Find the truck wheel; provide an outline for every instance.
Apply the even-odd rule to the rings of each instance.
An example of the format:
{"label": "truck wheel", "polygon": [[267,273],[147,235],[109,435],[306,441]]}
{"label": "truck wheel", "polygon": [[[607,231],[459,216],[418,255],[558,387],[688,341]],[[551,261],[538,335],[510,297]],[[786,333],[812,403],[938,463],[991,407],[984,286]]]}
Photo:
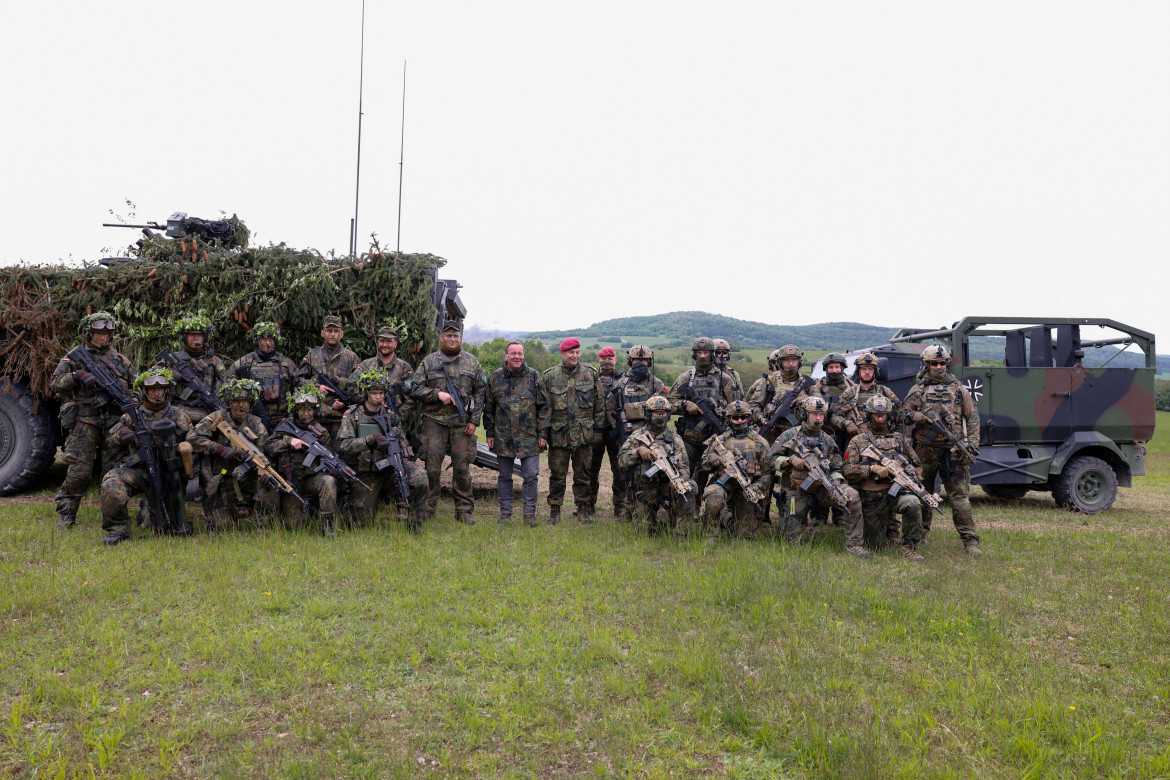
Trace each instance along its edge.
{"label": "truck wheel", "polygon": [[1052,492],[1058,506],[1088,514],[1092,514],[1106,510],[1113,504],[1117,493],[1117,478],[1111,466],[1103,460],[1093,456],[1083,455],[1074,458],[1068,463],[1053,484]]}
{"label": "truck wheel", "polygon": [[34,395],[23,385],[12,382],[0,384],[0,496],[16,493],[27,488],[48,469],[54,459],[58,443],[53,405],[41,402],[34,415]]}
{"label": "truck wheel", "polygon": [[991,484],[981,486],[985,493],[995,498],[1008,499],[1019,499],[1026,495],[1030,488],[1027,486],[1017,485]]}

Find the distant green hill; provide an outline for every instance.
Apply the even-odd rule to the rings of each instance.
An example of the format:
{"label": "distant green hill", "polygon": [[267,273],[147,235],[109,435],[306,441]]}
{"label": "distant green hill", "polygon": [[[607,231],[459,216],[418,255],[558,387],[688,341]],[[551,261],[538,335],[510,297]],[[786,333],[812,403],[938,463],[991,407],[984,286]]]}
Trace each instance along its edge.
{"label": "distant green hill", "polygon": [[787,343],[794,343],[806,349],[852,349],[884,343],[898,328],[839,322],[800,326],[780,326],[695,311],[686,311],[647,316],[618,318],[596,323],[586,328],[576,330],[540,331],[527,334],[529,338],[539,338],[548,343],[570,336],[596,338],[652,337],[660,341],[689,341],[700,334],[723,339],[743,347],[774,348]]}

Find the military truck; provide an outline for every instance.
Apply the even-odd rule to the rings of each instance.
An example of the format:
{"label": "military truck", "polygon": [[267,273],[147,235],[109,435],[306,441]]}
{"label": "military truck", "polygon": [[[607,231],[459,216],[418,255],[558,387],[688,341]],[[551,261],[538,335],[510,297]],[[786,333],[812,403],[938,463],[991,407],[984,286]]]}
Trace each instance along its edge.
{"label": "military truck", "polygon": [[[942,329],[901,329],[886,344],[846,353],[850,375],[855,357],[868,350],[878,355],[878,380],[904,398],[917,380],[923,350],[931,343],[941,343],[952,351],[952,371],[971,393],[980,413],[980,455],[971,468],[972,482],[998,498],[1020,498],[1029,491],[1051,492],[1057,505],[1088,514],[1104,511],[1114,503],[1118,487],[1131,487],[1133,477],[1145,475],[1145,444],[1153,437],[1155,422],[1154,381],[1157,360],[1154,335],[1110,319],[971,316]],[[814,377],[824,374],[820,360],[813,368]]]}
{"label": "military truck", "polygon": [[[59,405],[48,384],[59,358],[79,340],[78,323],[86,314],[103,309],[114,313],[121,326],[114,345],[141,368],[151,365],[159,348],[172,345],[169,323],[184,314],[202,310],[217,327],[215,349],[231,359],[253,349],[248,333],[255,322],[273,319],[282,325],[282,351],[297,360],[320,341],[321,320],[327,313],[340,313],[346,323],[346,344],[363,356],[371,353],[372,336],[387,319],[395,322],[401,335],[400,356],[413,363],[437,347],[439,325],[447,320],[462,321],[466,315],[457,280],[438,278],[445,259],[432,255],[383,252],[376,245],[359,257],[333,257],[280,245],[248,247],[249,230],[237,216],[221,220],[202,220],[178,211],[163,223],[118,226],[139,229],[143,235],[124,255],[72,267],[57,265],[0,267],[0,476],[0,496],[23,491],[48,469],[63,438],[58,422]],[[495,456],[482,447],[475,463],[496,468]]]}

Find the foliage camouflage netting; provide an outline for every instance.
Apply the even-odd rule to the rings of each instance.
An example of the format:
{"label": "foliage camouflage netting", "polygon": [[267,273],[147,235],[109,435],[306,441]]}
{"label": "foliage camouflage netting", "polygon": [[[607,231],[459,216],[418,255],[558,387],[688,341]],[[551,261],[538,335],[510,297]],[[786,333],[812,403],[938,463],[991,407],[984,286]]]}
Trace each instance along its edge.
{"label": "foliage camouflage netting", "polygon": [[239,230],[231,243],[154,236],[139,242],[134,262],[76,267],[22,265],[0,269],[0,378],[25,381],[36,394],[50,396],[49,379],[60,357],[79,340],[78,323],[89,313],[103,309],[114,314],[120,326],[114,345],[141,369],[151,365],[160,348],[178,346],[171,334],[171,323],[185,315],[203,312],[217,329],[214,347],[227,363],[254,348],[248,331],[258,322],[270,320],[281,324],[282,340],[278,350],[298,361],[311,347],[319,345],[323,318],[330,313],[341,316],[346,329],[345,343],[363,357],[373,354],[373,336],[387,319],[397,324],[400,341],[399,354],[413,364],[437,347],[436,311],[432,301],[435,273],[446,261],[434,255],[382,253],[376,244],[360,258],[328,258],[314,251],[294,251],[283,244],[246,248],[247,228],[233,215]]}

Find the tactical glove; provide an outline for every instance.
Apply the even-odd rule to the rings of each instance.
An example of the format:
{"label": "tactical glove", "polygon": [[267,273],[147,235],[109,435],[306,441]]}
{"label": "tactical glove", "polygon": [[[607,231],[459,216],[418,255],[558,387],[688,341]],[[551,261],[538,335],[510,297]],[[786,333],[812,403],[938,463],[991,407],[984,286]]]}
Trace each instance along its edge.
{"label": "tactical glove", "polygon": [[910,419],[915,423],[921,423],[926,420],[926,416],[921,412],[916,411],[910,414]]}
{"label": "tactical glove", "polygon": [[794,455],[789,457],[788,461],[788,465],[795,469],[805,469],[807,465],[806,461],[798,456]]}
{"label": "tactical glove", "polygon": [[694,415],[700,415],[702,412],[701,408],[695,402],[687,400],[684,404],[684,408],[687,414]]}
{"label": "tactical glove", "polygon": [[640,458],[646,461],[650,461],[654,459],[654,453],[650,448],[643,446],[637,448],[636,452]]}
{"label": "tactical glove", "polygon": [[890,474],[889,469],[881,465],[870,465],[870,474],[875,477],[881,479],[889,478]]}
{"label": "tactical glove", "polygon": [[81,383],[87,387],[93,386],[97,381],[96,377],[88,371],[82,370],[76,370],[71,374],[74,380]]}
{"label": "tactical glove", "polygon": [[381,433],[376,433],[371,435],[372,446],[375,449],[385,445],[388,441],[387,437]]}
{"label": "tactical glove", "polygon": [[269,476],[262,474],[258,476],[258,484],[263,487],[270,490],[278,489],[278,484]]}
{"label": "tactical glove", "polygon": [[236,460],[241,461],[245,459],[246,455],[240,450],[223,445],[216,444],[213,448],[214,454],[223,459],[228,460]]}
{"label": "tactical glove", "polygon": [[139,446],[139,441],[135,432],[129,428],[123,427],[119,432],[118,436],[121,441],[136,448]]}

